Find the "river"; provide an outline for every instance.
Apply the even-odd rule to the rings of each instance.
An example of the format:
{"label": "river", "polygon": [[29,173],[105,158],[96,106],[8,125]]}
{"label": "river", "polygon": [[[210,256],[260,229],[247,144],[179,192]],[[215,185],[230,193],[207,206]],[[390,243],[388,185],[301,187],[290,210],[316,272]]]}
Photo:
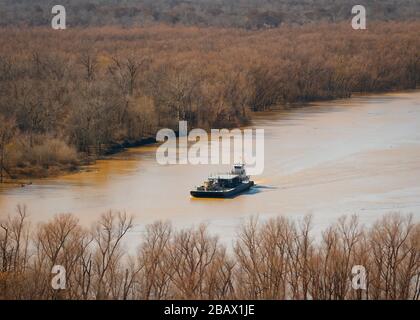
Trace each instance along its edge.
{"label": "river", "polygon": [[217,169],[211,166],[174,165],[161,167],[155,160],[156,145],[130,149],[107,160],[101,160],[87,170],[64,176],[36,181],[25,187],[2,186],[0,190],[0,219],[14,213],[17,204],[25,204],[34,223],[46,221],[58,213],[74,213],[86,226],[108,210],[120,210],[136,216],[136,226],[130,237],[136,238],[146,224],[159,220],[170,220],[176,228],[207,223],[211,231],[218,234],[224,242],[230,242],[242,221],[253,215],[258,215],[262,219],[279,215],[300,218],[307,214],[313,214],[315,231],[323,229],[342,215],[358,214],[362,223],[370,224],[386,212],[413,213],[416,220],[420,220],[420,91],[354,97],[350,99],[318,103],[299,108],[258,113],[253,116],[252,127],[265,129],[265,169],[263,174],[255,178],[258,186],[248,193],[233,199],[221,200],[198,200],[189,198],[189,190],[204,180],[210,172]]}

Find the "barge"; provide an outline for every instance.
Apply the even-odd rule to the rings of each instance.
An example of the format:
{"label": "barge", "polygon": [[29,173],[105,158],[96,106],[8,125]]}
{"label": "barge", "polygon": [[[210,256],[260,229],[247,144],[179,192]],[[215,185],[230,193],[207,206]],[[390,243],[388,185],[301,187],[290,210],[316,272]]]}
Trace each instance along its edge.
{"label": "barge", "polygon": [[230,198],[235,196],[248,190],[255,185],[253,181],[251,181],[249,176],[247,176],[244,164],[239,164],[234,166],[231,172],[229,173],[211,176],[200,186],[190,192],[191,196],[198,198]]}

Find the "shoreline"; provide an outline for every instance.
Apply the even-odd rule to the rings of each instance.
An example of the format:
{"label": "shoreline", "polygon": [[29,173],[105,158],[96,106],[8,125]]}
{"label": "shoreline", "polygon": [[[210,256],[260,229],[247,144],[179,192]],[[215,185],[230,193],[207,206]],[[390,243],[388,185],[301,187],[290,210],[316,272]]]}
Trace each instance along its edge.
{"label": "shoreline", "polygon": [[[6,177],[0,186],[24,187],[28,185],[32,185],[34,181],[55,178],[62,176],[80,173],[80,172],[89,171],[89,167],[95,164],[97,160],[110,160],[115,155],[120,154],[129,149],[155,145],[157,142],[155,137],[148,137],[139,140],[131,141],[126,141],[112,144],[103,154],[96,157],[86,157],[85,159],[81,159],[79,164],[75,164],[59,166],[53,166],[50,168],[43,168],[43,174],[30,176],[22,175],[15,179],[8,178]],[[304,102],[299,102],[287,104],[279,104],[271,107],[266,110],[258,111],[251,111],[251,115],[250,122],[252,123],[253,116],[268,111],[272,112],[284,110],[290,110],[308,107],[312,107],[319,103],[324,102],[345,101],[358,97],[371,97],[379,95],[388,95],[409,93],[419,91],[420,87],[415,89],[411,89],[399,90],[397,89],[384,92],[354,92],[350,97],[344,98],[327,99]],[[34,170],[34,167],[27,167],[28,171]],[[175,133],[178,137],[178,132]]]}

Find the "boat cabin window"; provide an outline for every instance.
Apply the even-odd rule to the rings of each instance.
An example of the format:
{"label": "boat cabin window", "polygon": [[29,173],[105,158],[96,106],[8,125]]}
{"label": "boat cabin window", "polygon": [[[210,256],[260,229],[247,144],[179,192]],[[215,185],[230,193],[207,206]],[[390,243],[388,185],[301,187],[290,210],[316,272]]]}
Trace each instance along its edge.
{"label": "boat cabin window", "polygon": [[239,177],[233,177],[235,178],[227,179],[219,179],[219,181],[218,182],[221,187],[226,188],[232,188],[240,184],[240,180]]}

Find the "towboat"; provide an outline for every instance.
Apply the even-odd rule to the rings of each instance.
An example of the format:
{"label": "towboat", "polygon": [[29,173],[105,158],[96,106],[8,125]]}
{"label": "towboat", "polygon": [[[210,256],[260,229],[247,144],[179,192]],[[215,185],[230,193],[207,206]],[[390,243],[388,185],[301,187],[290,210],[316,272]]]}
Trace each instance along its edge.
{"label": "towboat", "polygon": [[250,176],[247,176],[244,164],[238,164],[233,167],[230,173],[223,174],[213,175],[208,178],[203,184],[190,192],[191,196],[198,198],[230,198],[235,196],[250,189],[254,184],[254,182],[250,180]]}

